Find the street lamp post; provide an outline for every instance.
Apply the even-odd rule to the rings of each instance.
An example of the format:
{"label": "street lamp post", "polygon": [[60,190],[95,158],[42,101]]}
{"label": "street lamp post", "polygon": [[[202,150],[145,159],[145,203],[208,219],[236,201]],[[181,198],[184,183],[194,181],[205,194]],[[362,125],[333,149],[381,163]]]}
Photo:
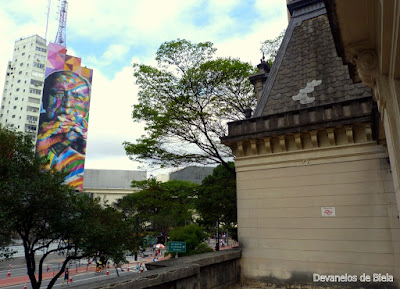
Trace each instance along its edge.
{"label": "street lamp post", "polygon": [[218,218],[216,223],[217,225],[217,232],[216,241],[216,245],[215,250],[218,251],[220,250],[219,239],[219,218]]}

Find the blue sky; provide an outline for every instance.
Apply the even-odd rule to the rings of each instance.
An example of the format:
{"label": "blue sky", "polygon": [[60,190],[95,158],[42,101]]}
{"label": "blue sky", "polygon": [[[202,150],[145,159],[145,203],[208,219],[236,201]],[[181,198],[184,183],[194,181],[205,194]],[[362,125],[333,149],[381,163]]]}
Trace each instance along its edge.
{"label": "blue sky", "polygon": [[[152,0],[115,0],[111,1],[97,0],[68,0],[67,43],[68,54],[82,58],[82,64],[94,70],[92,89],[87,152],[86,168],[109,169],[136,169],[137,165],[126,157],[122,145],[122,141],[133,141],[143,133],[143,125],[131,122],[131,106],[136,103],[138,89],[134,83],[131,66],[133,62],[155,65],[155,52],[161,43],[179,38],[187,39],[193,42],[211,41],[217,49],[217,56],[231,56],[256,65],[261,57],[260,48],[261,41],[276,37],[287,25],[286,0]],[[7,63],[12,57],[14,43],[19,38],[37,34],[44,37],[45,31],[48,0],[0,0],[0,38],[2,42],[0,49],[0,74],[5,73]],[[56,19],[58,0],[51,0],[48,37],[48,41],[54,41],[58,24]],[[4,86],[4,77],[0,77],[0,88]]]}

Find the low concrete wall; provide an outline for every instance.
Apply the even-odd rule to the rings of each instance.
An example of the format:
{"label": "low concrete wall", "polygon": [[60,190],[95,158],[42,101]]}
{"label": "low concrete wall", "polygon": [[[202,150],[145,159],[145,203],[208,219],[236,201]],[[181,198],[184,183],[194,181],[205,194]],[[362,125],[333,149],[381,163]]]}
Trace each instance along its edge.
{"label": "low concrete wall", "polygon": [[176,289],[180,288],[189,289],[225,289],[240,288],[240,269],[241,249],[226,250],[185,257],[146,264],[148,271],[139,274],[137,273],[127,276],[115,277],[105,280],[82,285],[74,288],[81,289],[104,289],[108,288],[119,289],[139,289],[143,288],[154,289]]}

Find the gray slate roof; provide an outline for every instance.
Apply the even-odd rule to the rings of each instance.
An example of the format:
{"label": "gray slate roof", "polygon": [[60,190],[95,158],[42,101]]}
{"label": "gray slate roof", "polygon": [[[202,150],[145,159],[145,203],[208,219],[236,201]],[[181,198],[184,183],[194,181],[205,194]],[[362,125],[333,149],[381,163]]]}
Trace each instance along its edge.
{"label": "gray slate roof", "polygon": [[172,180],[178,180],[187,181],[199,184],[201,184],[203,179],[208,176],[212,174],[215,167],[205,167],[189,166],[180,170],[170,173],[169,179]]}
{"label": "gray slate roof", "polygon": [[[337,54],[325,9],[322,1],[318,4],[313,4],[313,7],[302,8],[294,11],[281,46],[264,88],[264,90],[255,112],[254,117],[270,115],[341,102],[354,99],[372,96],[372,90],[361,83],[354,84],[349,75],[348,67],[342,63],[342,59]],[[308,1],[314,3],[319,1]]]}
{"label": "gray slate roof", "polygon": [[146,180],[147,176],[147,171],[129,170],[110,170],[88,169],[84,169],[84,178],[83,189],[106,189],[110,188],[117,189],[131,189],[131,183],[133,180],[137,181],[141,181]]}

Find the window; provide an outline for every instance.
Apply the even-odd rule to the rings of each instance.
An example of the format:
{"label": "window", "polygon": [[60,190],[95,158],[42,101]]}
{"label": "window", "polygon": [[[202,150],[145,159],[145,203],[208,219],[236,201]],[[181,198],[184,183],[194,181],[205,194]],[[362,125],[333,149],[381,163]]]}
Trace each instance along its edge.
{"label": "window", "polygon": [[20,66],[23,66],[23,62],[22,63],[21,61]]}
{"label": "window", "polygon": [[26,124],[25,127],[25,131],[28,132],[35,132],[36,130],[36,126],[34,125],[30,125]]}
{"label": "window", "polygon": [[18,97],[15,97],[15,100],[18,100]]}
{"label": "window", "polygon": [[32,76],[43,78],[44,76],[44,74],[40,72],[32,71]]}
{"label": "window", "polygon": [[41,69],[44,69],[45,65],[41,63],[35,62],[34,61],[33,66]]}
{"label": "window", "polygon": [[32,88],[30,88],[30,93],[32,93],[40,95],[41,94],[41,90]]}
{"label": "window", "polygon": [[22,74],[22,71],[19,71],[19,74]]}
{"label": "window", "polygon": [[23,52],[22,55],[23,57],[25,54],[25,52]]}
{"label": "window", "polygon": [[37,51],[46,52],[46,49],[45,48],[37,47],[36,48]]}
{"label": "window", "polygon": [[33,85],[38,86],[42,86],[43,84],[43,82],[38,80],[32,79],[31,79],[30,83]]}
{"label": "window", "polygon": [[36,52],[35,56],[35,60],[36,59],[39,61],[45,61],[46,60],[46,56],[45,55],[37,54]]}
{"label": "window", "polygon": [[35,98],[31,97],[29,97],[28,99],[28,103],[29,102],[37,104],[40,104],[40,99]]}
{"label": "window", "polygon": [[38,117],[34,116],[27,116],[27,121],[30,123],[36,123],[38,119]]}
{"label": "window", "polygon": [[17,83],[20,83],[21,81],[22,80],[18,80]]}
{"label": "window", "polygon": [[15,118],[15,115],[12,115],[12,118]]}
{"label": "window", "polygon": [[19,90],[19,88],[16,88],[17,93]]}
{"label": "window", "polygon": [[27,109],[28,112],[34,112],[35,113],[39,111],[39,108],[28,106]]}
{"label": "window", "polygon": [[16,109],[16,106],[14,106],[13,109]]}
{"label": "window", "polygon": [[26,46],[24,44],[23,48],[25,49]]}

